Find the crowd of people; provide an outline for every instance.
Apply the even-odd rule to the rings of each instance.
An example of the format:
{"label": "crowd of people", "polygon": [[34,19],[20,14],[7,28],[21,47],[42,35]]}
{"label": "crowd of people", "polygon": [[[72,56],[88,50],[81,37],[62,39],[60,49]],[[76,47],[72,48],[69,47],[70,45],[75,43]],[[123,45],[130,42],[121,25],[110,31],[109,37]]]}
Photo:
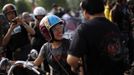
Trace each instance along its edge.
{"label": "crowd of people", "polygon": [[[2,9],[2,14],[0,14],[0,58],[5,57],[13,61],[21,60],[26,61],[31,49],[36,49],[39,54],[35,60],[31,60],[33,64],[44,70],[49,72],[52,75],[126,75],[131,67],[131,65],[134,61],[134,35],[133,31],[134,21],[134,4],[132,1],[122,0],[115,0],[115,2],[109,2],[112,0],[82,0],[80,3],[80,10],[72,12],[70,8],[66,9],[56,4],[52,4],[52,9],[49,13],[45,7],[39,6],[35,7],[32,13],[26,11],[21,14],[17,14],[17,10],[15,5],[11,3],[5,4]],[[21,67],[17,67],[14,71],[14,75],[22,75],[32,73]]]}

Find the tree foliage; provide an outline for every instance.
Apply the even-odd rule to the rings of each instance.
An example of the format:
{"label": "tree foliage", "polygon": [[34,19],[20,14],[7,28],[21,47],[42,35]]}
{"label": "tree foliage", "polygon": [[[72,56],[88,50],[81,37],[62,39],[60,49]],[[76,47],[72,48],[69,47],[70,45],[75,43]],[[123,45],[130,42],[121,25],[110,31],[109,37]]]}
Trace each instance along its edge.
{"label": "tree foliage", "polygon": [[[78,8],[79,6],[79,4],[80,0],[32,0],[30,1],[35,1],[35,5],[38,6],[42,6],[49,11],[50,9],[51,11],[52,6],[54,3],[59,5],[65,8],[68,8],[73,9],[73,10]],[[17,0],[17,2],[14,0],[0,0],[0,13],[2,8],[5,4],[10,3],[11,3],[15,4],[18,10],[17,10],[19,14],[25,11],[32,12],[32,3],[29,2],[29,0]]]}
{"label": "tree foliage", "polygon": [[0,12],[2,12],[2,9],[4,5],[8,3],[12,3],[15,4],[15,1],[13,0],[0,0]]}
{"label": "tree foliage", "polygon": [[39,7],[39,5],[42,6],[48,10],[51,10],[52,6],[54,3],[59,5],[65,8],[68,7],[66,0],[36,0],[36,2],[38,5]]}
{"label": "tree foliage", "polygon": [[18,8],[17,12],[20,14],[23,12],[27,12],[25,11],[30,12],[32,11],[32,7],[31,4],[24,0],[21,0],[16,3],[17,10]]}
{"label": "tree foliage", "polygon": [[79,6],[81,0],[67,0],[68,7],[75,11],[76,10],[80,7]]}

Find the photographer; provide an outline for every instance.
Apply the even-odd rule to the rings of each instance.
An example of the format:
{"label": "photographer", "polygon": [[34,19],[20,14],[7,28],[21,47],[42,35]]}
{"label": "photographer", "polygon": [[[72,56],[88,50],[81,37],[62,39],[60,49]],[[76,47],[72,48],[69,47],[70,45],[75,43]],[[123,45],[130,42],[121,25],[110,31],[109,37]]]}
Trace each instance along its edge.
{"label": "photographer", "polygon": [[[9,23],[9,27],[7,32],[3,39],[2,44],[4,47],[6,51],[6,57],[11,60],[26,60],[29,53],[31,49],[30,41],[28,37],[28,34],[34,35],[35,33],[35,31],[28,25],[19,17],[18,18],[17,13],[15,5],[11,4],[7,4],[3,7],[2,11],[4,15],[8,21]],[[19,75],[21,74],[24,75],[23,73],[19,73],[18,71]]]}

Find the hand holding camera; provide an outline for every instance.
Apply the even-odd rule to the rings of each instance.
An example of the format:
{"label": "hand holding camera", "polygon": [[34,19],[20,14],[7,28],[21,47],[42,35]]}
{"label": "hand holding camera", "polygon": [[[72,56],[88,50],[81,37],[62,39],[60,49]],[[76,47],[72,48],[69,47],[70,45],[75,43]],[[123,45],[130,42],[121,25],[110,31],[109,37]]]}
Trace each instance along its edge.
{"label": "hand holding camera", "polygon": [[22,24],[22,21],[20,17],[15,17],[17,18],[12,19],[10,23],[10,29],[11,31],[18,26]]}
{"label": "hand holding camera", "polygon": [[23,23],[21,17],[17,17],[13,19],[12,18],[12,23],[17,24],[22,24]]}

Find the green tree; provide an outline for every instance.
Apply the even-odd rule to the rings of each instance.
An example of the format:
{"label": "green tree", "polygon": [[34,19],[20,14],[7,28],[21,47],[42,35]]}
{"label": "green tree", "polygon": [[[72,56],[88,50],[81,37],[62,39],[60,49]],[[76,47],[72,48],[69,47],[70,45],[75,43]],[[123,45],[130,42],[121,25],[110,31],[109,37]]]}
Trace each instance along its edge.
{"label": "green tree", "polygon": [[12,3],[15,4],[15,1],[13,0],[0,0],[0,12],[2,12],[2,9],[4,5],[8,3]]}
{"label": "green tree", "polygon": [[75,11],[76,10],[79,8],[80,2],[82,0],[67,0],[68,7],[73,10]]}
{"label": "green tree", "polygon": [[18,14],[22,14],[21,13],[26,11],[28,12],[31,12],[32,11],[32,7],[31,4],[30,4],[25,0],[21,0],[17,2],[16,5]]}
{"label": "green tree", "polygon": [[45,9],[50,10],[51,10],[53,3],[57,4],[65,8],[68,7],[66,0],[36,0],[37,5],[39,6],[43,6]]}

